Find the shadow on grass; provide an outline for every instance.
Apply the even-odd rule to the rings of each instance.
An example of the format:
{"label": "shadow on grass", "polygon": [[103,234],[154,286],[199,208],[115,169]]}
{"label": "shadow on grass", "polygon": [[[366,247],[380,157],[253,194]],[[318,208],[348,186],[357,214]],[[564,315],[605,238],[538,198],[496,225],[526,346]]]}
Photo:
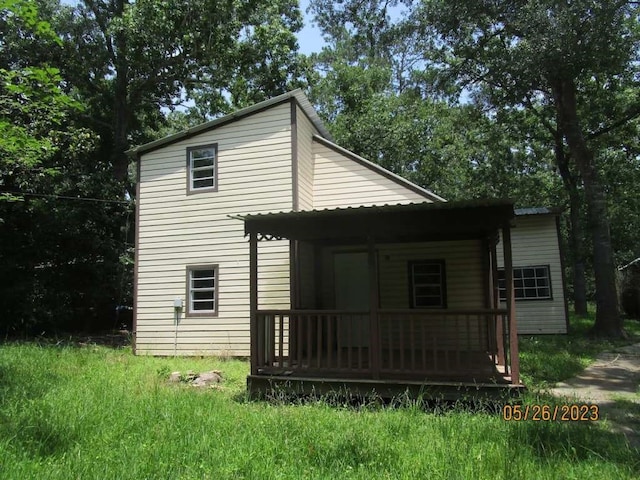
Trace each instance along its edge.
{"label": "shadow on grass", "polygon": [[70,449],[73,445],[75,441],[74,436],[60,428],[47,422],[46,420],[33,418],[26,418],[16,422],[11,419],[5,419],[0,424],[0,437],[11,438],[10,446],[18,452],[24,452],[29,456],[35,458],[40,457],[42,458],[59,455]]}
{"label": "shadow on grass", "polygon": [[637,417],[640,421],[640,403],[627,399],[615,399],[614,403],[616,407],[627,412],[630,416]]}
{"label": "shadow on grass", "polygon": [[76,348],[83,348],[99,346],[116,349],[130,348],[132,344],[132,333],[125,330],[115,330],[90,334],[78,333],[60,333],[40,335],[32,337],[7,337],[0,340],[0,345],[22,344],[39,346],[43,347]]}
{"label": "shadow on grass", "polygon": [[37,371],[36,368],[29,369],[20,364],[15,365],[0,365],[0,411],[5,410],[5,407],[14,404],[41,397],[45,395],[60,379],[60,376],[50,371]]}
{"label": "shadow on grass", "polygon": [[51,423],[49,418],[38,409],[33,406],[38,403],[36,399],[44,397],[47,393],[59,380],[58,376],[49,371],[45,373],[34,371],[28,371],[18,366],[12,366],[0,365],[0,442],[8,440],[7,444],[21,454],[25,453],[32,457],[46,457],[59,454],[69,449],[72,443],[69,433]]}
{"label": "shadow on grass", "polygon": [[[603,421],[610,420],[614,424],[620,420],[610,414],[610,410],[597,405],[589,408],[579,404],[571,410],[572,403],[567,399],[558,398],[545,393],[526,394],[522,407],[530,406],[529,415],[527,420],[509,422],[509,433],[511,440],[525,446],[543,461],[561,458],[578,461],[598,459],[613,463],[628,469],[636,474],[640,473],[640,458],[637,448],[630,444],[624,434],[611,428],[612,424],[603,425]],[[558,409],[557,420],[540,420],[540,406],[547,407],[546,413],[551,415],[557,405]],[[637,413],[640,406],[632,402],[622,401],[619,408]],[[532,418],[534,410],[538,415],[537,419]],[[596,416],[590,417],[595,410]],[[566,421],[561,420],[563,413]],[[576,412],[575,416],[570,412]]]}
{"label": "shadow on grass", "polygon": [[565,460],[578,462],[591,460],[611,462],[636,474],[640,472],[640,463],[638,459],[638,452],[629,447],[623,435],[605,430],[596,422],[521,421],[523,422],[511,422],[509,426],[509,435],[510,443],[518,448],[525,447],[543,462],[547,464],[556,460]]}

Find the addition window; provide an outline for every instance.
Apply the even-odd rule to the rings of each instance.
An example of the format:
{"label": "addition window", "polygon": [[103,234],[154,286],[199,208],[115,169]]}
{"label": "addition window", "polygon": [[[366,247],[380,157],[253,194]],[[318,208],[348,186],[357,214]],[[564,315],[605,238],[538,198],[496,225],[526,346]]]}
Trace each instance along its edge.
{"label": "addition window", "polygon": [[[538,265],[540,266],[513,267],[514,298],[517,300],[531,300],[552,299],[550,275],[550,269],[548,265]],[[506,301],[506,287],[505,270],[503,268],[498,270],[498,287],[501,301]]]}
{"label": "addition window", "polygon": [[188,192],[213,191],[217,191],[217,144],[187,148],[187,152]]}
{"label": "addition window", "polygon": [[187,267],[187,288],[188,292],[187,311],[187,316],[207,315],[209,316],[217,314],[218,306],[218,274],[219,270],[217,265],[209,265],[205,266],[191,266]]}
{"label": "addition window", "polygon": [[446,308],[446,287],[445,262],[442,260],[426,260],[408,262],[410,295],[410,304],[411,308]]}

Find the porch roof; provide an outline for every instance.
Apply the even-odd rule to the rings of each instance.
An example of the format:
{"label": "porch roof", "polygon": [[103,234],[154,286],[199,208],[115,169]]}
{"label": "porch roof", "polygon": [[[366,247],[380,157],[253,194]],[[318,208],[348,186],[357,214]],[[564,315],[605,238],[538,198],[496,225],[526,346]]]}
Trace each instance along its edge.
{"label": "porch roof", "polygon": [[248,215],[244,217],[246,235],[253,233],[266,236],[313,242],[361,242],[371,236],[377,241],[446,240],[468,238],[482,238],[496,233],[498,229],[508,224],[514,216],[513,201],[501,199],[479,199],[465,201],[404,204],[342,208],[329,210],[317,210]]}

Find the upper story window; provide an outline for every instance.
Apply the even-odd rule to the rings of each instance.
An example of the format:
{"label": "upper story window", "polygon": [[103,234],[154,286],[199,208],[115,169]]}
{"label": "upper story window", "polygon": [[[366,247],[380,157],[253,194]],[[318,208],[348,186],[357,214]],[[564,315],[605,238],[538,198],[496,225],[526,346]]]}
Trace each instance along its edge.
{"label": "upper story window", "polygon": [[446,308],[446,287],[445,262],[442,260],[428,260],[426,261],[415,261],[409,262],[410,304],[411,308]]}
{"label": "upper story window", "polygon": [[217,144],[187,148],[188,193],[206,191],[217,191]]}
{"label": "upper story window", "polygon": [[[539,266],[513,267],[514,298],[517,300],[535,300],[552,299],[550,275],[550,270],[548,265],[537,265]],[[506,301],[506,289],[505,270],[503,268],[498,270],[498,287],[501,301]]]}

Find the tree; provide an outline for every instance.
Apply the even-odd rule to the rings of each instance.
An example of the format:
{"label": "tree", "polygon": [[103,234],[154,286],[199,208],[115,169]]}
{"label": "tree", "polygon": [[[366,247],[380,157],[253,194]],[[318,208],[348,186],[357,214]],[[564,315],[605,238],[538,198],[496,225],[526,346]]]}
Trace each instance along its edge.
{"label": "tree", "polygon": [[192,96],[208,104],[198,106],[204,113],[216,115],[229,109],[229,94],[235,104],[253,100],[257,91],[267,96],[284,92],[302,71],[293,32],[301,27],[300,11],[292,0],[269,2],[249,0],[220,2],[211,0],[86,0],[74,7],[57,7],[52,22],[65,43],[60,56],[62,74],[69,83],[89,104],[87,115],[93,129],[100,133],[116,179],[122,181],[126,178],[128,159],[124,152],[130,147],[132,141],[146,141],[139,135],[144,129],[143,121],[162,122],[161,108],[173,108]]}
{"label": "tree", "polygon": [[[120,279],[124,278],[119,267],[119,250],[109,242],[113,239],[121,240],[119,215],[127,211],[127,201],[120,204],[100,201],[108,195],[109,183],[100,170],[86,160],[94,148],[97,139],[93,133],[72,123],[70,119],[84,107],[62,90],[63,81],[59,71],[35,56],[30,62],[23,55],[11,56],[4,37],[0,67],[0,124],[4,133],[0,138],[0,243],[4,246],[0,252],[0,277],[11,280],[0,285],[0,308],[4,312],[3,326],[6,333],[42,331],[51,328],[78,328],[101,315],[108,317],[114,306]],[[14,42],[20,39],[25,51],[32,44],[33,50],[43,52],[59,45],[59,39],[31,2],[3,1],[0,16],[3,26],[11,25]],[[98,198],[98,204],[87,202],[87,198]]]}
{"label": "tree", "polygon": [[[64,120],[72,110],[80,108],[80,104],[62,91],[59,70],[44,63],[27,63],[19,64],[5,60],[0,65],[0,128],[3,133],[0,137],[0,186],[3,190],[0,194],[0,199],[16,201],[22,199],[21,190],[28,190],[34,178],[56,174],[55,171],[47,170],[42,167],[43,160],[54,155],[58,147],[56,139],[65,134]],[[16,0],[0,0],[0,23],[3,27],[12,26],[26,37],[36,39],[49,45],[55,45],[58,40],[48,23],[40,19],[37,8],[33,4]],[[5,41],[0,39],[0,46],[5,50]]]}
{"label": "tree", "polygon": [[[510,196],[531,204],[548,203],[549,196],[557,196],[557,178],[548,160],[548,149],[531,135],[531,121],[518,112],[486,112],[482,103],[461,105],[450,101],[452,91],[436,91],[432,85],[433,75],[424,60],[424,51],[431,44],[421,36],[415,18],[398,10],[400,2],[371,0],[366,2],[348,1],[337,4],[323,0],[316,0],[311,3],[311,8],[328,44],[315,59],[320,76],[311,89],[311,96],[339,143],[399,174],[407,177],[449,199],[467,198],[471,195]],[[528,127],[517,130],[517,122],[526,123]],[[389,13],[394,8],[394,19]]]}
{"label": "tree", "polygon": [[[124,153],[130,145],[151,140],[167,125],[165,114],[188,98],[199,96],[208,103],[189,115],[188,119],[217,115],[233,106],[281,93],[304,80],[306,63],[298,54],[294,31],[302,26],[299,10],[294,0],[264,1],[162,0],[89,0],[71,5],[52,0],[25,2],[1,0],[22,7],[35,24],[3,7],[0,23],[3,33],[0,54],[0,71],[7,79],[0,87],[1,122],[13,135],[2,138],[2,189],[29,193],[19,201],[0,204],[0,217],[6,221],[0,231],[2,276],[14,280],[0,287],[2,307],[13,331],[114,327],[114,306],[131,303],[131,260],[134,226],[131,180],[127,178],[129,161]],[[47,25],[47,39],[37,30]]]}
{"label": "tree", "polygon": [[[549,102],[555,110],[559,126],[570,152],[571,158],[583,182],[589,214],[593,246],[593,263],[595,276],[597,311],[594,332],[602,335],[623,336],[622,322],[618,312],[612,247],[605,191],[598,168],[581,107],[594,99],[581,94],[583,83],[592,78],[599,79],[604,88],[633,67],[638,45],[637,5],[626,1],[595,2],[584,0],[570,2],[514,0],[502,2],[480,1],[476,2],[424,0],[419,12],[426,28],[424,34],[436,39],[438,55],[432,58],[463,85],[481,84],[491,86],[495,91],[508,92],[512,106],[523,106],[527,98]],[[636,118],[639,104],[635,102],[625,113],[624,118]],[[606,118],[606,128],[613,128],[621,118]]]}

